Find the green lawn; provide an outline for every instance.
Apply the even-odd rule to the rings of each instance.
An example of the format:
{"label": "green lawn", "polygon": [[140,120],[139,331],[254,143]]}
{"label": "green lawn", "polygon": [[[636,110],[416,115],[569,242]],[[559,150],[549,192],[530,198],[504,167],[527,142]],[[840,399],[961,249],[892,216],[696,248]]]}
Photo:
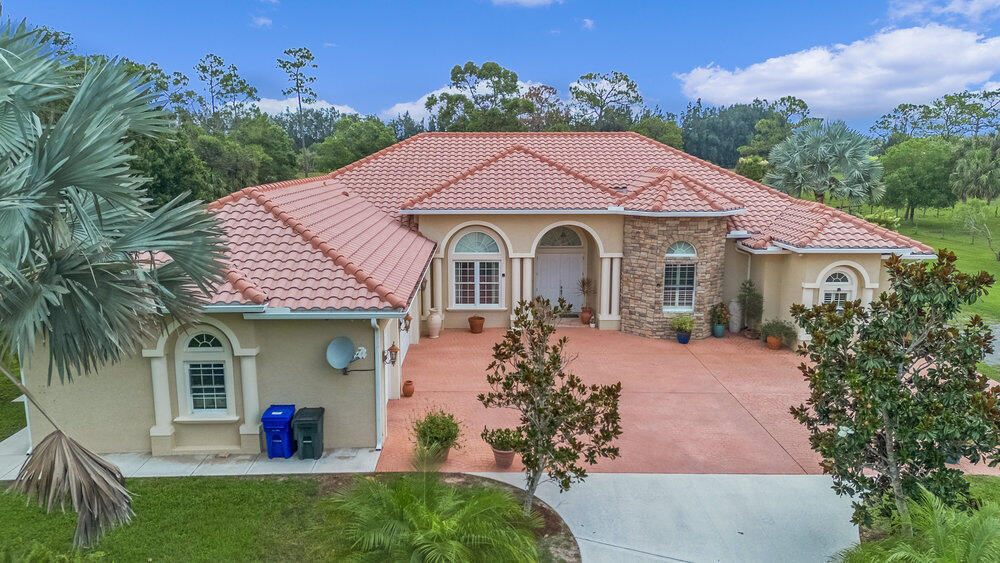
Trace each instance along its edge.
{"label": "green lawn", "polygon": [[[21,394],[17,387],[0,374],[0,442],[26,426],[24,404],[20,402],[11,402]],[[9,362],[8,369],[16,376],[19,370],[15,362]]]}

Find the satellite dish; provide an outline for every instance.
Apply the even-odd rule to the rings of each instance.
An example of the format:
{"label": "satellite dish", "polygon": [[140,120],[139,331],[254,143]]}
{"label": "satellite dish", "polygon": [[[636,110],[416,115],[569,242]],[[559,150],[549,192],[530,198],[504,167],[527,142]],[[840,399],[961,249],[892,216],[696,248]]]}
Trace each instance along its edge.
{"label": "satellite dish", "polygon": [[345,369],[355,358],[355,347],[351,339],[347,337],[339,337],[330,342],[326,351],[326,359],[331,366],[336,369]]}

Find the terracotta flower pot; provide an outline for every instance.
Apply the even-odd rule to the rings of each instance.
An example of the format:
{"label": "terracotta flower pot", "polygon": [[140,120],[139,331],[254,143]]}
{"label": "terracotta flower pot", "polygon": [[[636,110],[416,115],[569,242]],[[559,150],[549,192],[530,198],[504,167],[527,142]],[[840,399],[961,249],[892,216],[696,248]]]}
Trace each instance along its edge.
{"label": "terracotta flower pot", "polygon": [[485,322],[485,318],[481,316],[476,315],[468,318],[469,325],[471,333],[477,334],[482,333],[484,326]]}
{"label": "terracotta flower pot", "polygon": [[769,349],[774,350],[779,350],[782,346],[782,341],[777,337],[771,336],[766,337],[766,345]]}
{"label": "terracotta flower pot", "polygon": [[585,325],[589,325],[591,320],[593,316],[593,309],[590,307],[582,307],[581,310],[580,317],[581,323]]}
{"label": "terracotta flower pot", "polygon": [[412,380],[407,380],[403,382],[402,391],[402,397],[411,397],[414,392],[414,384]]}
{"label": "terracotta flower pot", "polygon": [[492,447],[496,466],[501,469],[505,469],[510,468],[514,460],[515,452],[513,451],[509,451],[499,450]]}
{"label": "terracotta flower pot", "polygon": [[429,338],[438,338],[442,327],[443,320],[439,310],[435,308],[430,308],[427,320],[428,334]]}

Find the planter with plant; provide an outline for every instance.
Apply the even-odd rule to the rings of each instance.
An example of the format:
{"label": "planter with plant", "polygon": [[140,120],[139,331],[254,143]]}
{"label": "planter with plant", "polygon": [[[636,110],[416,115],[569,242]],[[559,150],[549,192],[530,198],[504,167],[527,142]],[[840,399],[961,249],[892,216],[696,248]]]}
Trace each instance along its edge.
{"label": "planter with plant", "polygon": [[784,346],[793,342],[796,337],[796,330],[791,324],[785,321],[777,320],[769,320],[761,327],[761,335],[765,338],[767,347],[773,350],[777,350]]}
{"label": "planter with plant", "polygon": [[589,305],[590,297],[596,293],[596,287],[592,279],[587,277],[583,277],[578,280],[577,292],[583,297],[583,305],[581,308],[580,319],[582,324],[587,325],[591,324],[594,316],[593,310]]}
{"label": "planter with plant", "polygon": [[729,307],[724,303],[720,302],[712,306],[710,313],[710,317],[712,328],[712,333],[714,337],[721,338],[724,336],[725,326],[729,323],[730,317]]}
{"label": "planter with plant", "polygon": [[426,452],[434,461],[443,462],[447,460],[450,449],[459,447],[458,440],[460,433],[459,423],[454,415],[443,410],[437,410],[426,413],[424,417],[414,422],[413,427],[418,455]]}
{"label": "planter with plant", "polygon": [[485,427],[481,435],[484,440],[492,447],[496,466],[502,469],[506,469],[511,466],[515,455],[515,449],[523,438],[517,429],[507,428],[502,428],[490,430]]}
{"label": "planter with plant", "polygon": [[693,330],[694,320],[692,316],[685,314],[674,316],[671,320],[671,325],[676,333],[677,341],[682,344],[687,344],[690,340],[691,334]]}
{"label": "planter with plant", "polygon": [[741,284],[737,299],[743,319],[745,327],[747,328],[746,337],[756,339],[759,335],[760,324],[763,314],[763,296],[757,289],[755,284],[750,280],[746,280]]}
{"label": "planter with plant", "polygon": [[469,325],[471,333],[478,334],[482,333],[484,328],[485,320],[484,316],[477,315],[473,315],[468,318]]}

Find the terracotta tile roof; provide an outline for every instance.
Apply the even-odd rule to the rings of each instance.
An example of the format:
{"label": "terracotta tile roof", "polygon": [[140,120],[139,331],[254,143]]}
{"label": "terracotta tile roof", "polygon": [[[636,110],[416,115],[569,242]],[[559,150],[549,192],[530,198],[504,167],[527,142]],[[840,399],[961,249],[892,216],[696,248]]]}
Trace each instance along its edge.
{"label": "terracotta tile roof", "polygon": [[219,217],[230,247],[225,282],[217,288],[211,300],[213,304],[261,304],[298,310],[360,309],[364,310],[397,309],[408,307],[436,245],[328,177],[317,177],[247,188],[216,201],[209,206]]}
{"label": "terracotta tile roof", "polygon": [[[573,201],[603,206],[603,187],[621,194],[617,202],[630,211],[695,212],[747,210],[729,219],[732,230],[749,232],[757,245],[766,240],[799,248],[910,249],[917,252],[932,252],[931,247],[831,208],[799,200],[722,168],[635,133],[426,133],[417,135],[328,175],[390,215],[397,215],[408,206],[421,210],[416,204],[436,206],[428,209],[463,209],[473,201],[470,194],[489,195],[489,205],[523,209],[556,206],[555,198],[539,192],[551,189]],[[545,186],[532,188],[516,167],[523,164],[545,177]],[[493,184],[496,194],[485,192],[486,178],[511,183]],[[585,191],[584,184],[596,189]]]}

